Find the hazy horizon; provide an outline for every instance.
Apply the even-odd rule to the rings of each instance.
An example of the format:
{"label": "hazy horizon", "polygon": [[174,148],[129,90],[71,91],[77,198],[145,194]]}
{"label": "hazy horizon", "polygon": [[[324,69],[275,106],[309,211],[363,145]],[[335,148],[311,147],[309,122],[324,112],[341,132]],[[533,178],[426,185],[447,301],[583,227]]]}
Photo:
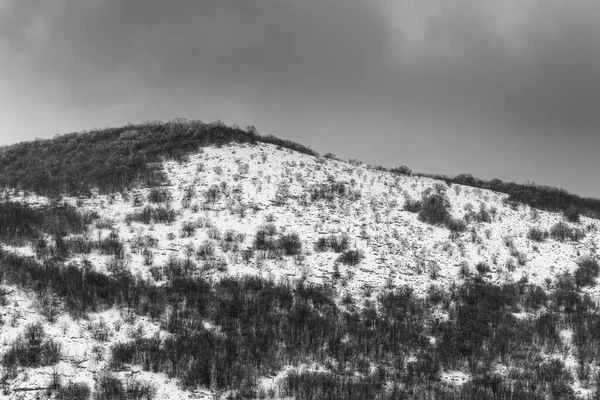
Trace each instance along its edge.
{"label": "hazy horizon", "polygon": [[369,164],[392,166],[407,165],[416,172],[452,175],[468,173],[478,177],[561,187],[584,197],[600,197],[599,179],[600,114],[600,4],[591,0],[419,1],[308,0],[303,2],[210,0],[202,2],[114,1],[63,1],[50,3],[39,0],[30,2],[7,1],[0,5],[0,145],[95,128],[179,117],[256,126],[260,132],[300,142],[323,154],[331,152],[344,159],[357,158]]}

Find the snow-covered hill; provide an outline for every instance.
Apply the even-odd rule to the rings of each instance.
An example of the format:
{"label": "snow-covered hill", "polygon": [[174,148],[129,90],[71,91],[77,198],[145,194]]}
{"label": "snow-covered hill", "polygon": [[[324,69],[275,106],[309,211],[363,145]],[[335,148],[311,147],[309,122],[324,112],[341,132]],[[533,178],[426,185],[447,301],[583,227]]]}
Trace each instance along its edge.
{"label": "snow-covered hill", "polygon": [[[162,284],[165,280],[163,266],[176,257],[197,259],[197,274],[216,280],[226,276],[256,275],[278,281],[335,282],[340,308],[360,308],[365,301],[392,287],[408,285],[421,297],[436,287],[445,289],[481,272],[489,282],[498,283],[525,280],[551,290],[558,275],[576,270],[579,258],[596,254],[600,241],[598,221],[583,217],[575,227],[585,236],[579,241],[533,240],[528,237],[532,227],[547,231],[565,219],[561,214],[535,210],[508,202],[504,194],[458,185],[450,185],[430,178],[395,174],[355,162],[311,156],[263,143],[204,148],[184,162],[164,161],[166,184],[160,188],[139,188],[126,193],[59,200],[73,205],[83,212],[96,212],[99,218],[85,236],[89,239],[106,238],[112,233],[126,243],[124,265],[140,278]],[[65,383],[69,379],[94,386],[94,381],[110,364],[110,349],[116,343],[137,337],[168,337],[158,323],[122,310],[111,309],[89,314],[84,319],[76,319],[63,312],[50,321],[44,314],[38,296],[5,283],[0,344],[4,350],[31,323],[42,320],[46,335],[62,345],[61,361],[53,367],[21,368],[5,379],[5,398],[35,398],[48,390],[33,390],[48,387],[54,373],[58,372]],[[437,192],[448,199],[452,216],[461,220],[481,212],[490,218],[488,223],[471,218],[465,231],[452,234],[447,227],[431,225],[421,221],[416,213],[403,210],[405,202]],[[131,377],[154,384],[159,398],[210,398],[210,388],[200,388],[194,393],[180,389],[176,381],[161,373],[153,373],[134,366],[116,373],[122,377]],[[299,254],[288,256],[258,250],[243,252],[252,247],[258,231],[268,225],[275,226],[278,235],[297,234],[303,246]],[[365,255],[356,266],[337,261],[341,254],[328,249],[318,249],[317,242],[332,235],[349,237],[349,248]],[[148,206],[173,210],[176,218],[170,223],[143,223],[133,216]],[[71,260],[81,263],[86,259],[98,270],[111,273],[113,256],[100,254],[97,250],[90,254],[72,256]],[[9,200],[40,206],[51,204],[50,199],[14,191]],[[573,370],[576,366],[569,349],[570,331],[564,331],[566,362]],[[444,371],[444,380],[468,380],[468,375],[460,371]],[[319,189],[326,192],[336,184],[344,188],[329,199],[319,199]],[[3,245],[4,249],[35,256],[33,246],[17,247]],[[266,392],[278,382],[276,377],[267,377],[261,382]],[[583,288],[595,301],[599,301],[600,287]],[[167,193],[171,197],[149,205],[151,191],[156,198]],[[198,249],[215,249],[208,257]],[[579,388],[577,378],[573,386],[583,394],[588,392]],[[225,246],[235,247],[236,251],[229,251]]]}

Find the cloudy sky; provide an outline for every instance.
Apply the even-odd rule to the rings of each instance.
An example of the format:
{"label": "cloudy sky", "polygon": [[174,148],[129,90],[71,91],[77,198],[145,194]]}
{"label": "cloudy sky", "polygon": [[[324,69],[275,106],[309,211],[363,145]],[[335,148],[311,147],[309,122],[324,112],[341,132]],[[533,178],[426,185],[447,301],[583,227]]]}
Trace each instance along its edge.
{"label": "cloudy sky", "polygon": [[386,166],[407,165],[416,171],[451,175],[468,172],[477,176],[560,186],[583,195],[600,197],[600,7],[598,0],[197,0],[180,1],[134,0],[1,0],[0,5],[0,145],[97,127],[116,126],[131,122],[179,117],[256,126],[260,132],[298,141],[318,151]]}

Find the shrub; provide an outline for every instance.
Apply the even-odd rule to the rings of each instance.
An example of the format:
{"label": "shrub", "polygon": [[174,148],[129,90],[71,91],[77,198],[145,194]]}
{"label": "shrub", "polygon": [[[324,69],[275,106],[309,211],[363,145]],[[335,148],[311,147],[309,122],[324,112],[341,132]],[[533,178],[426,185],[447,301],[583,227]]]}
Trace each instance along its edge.
{"label": "shrub", "polygon": [[117,369],[121,369],[124,365],[124,364],[131,363],[136,353],[136,347],[139,345],[134,341],[130,341],[132,342],[118,343],[114,344],[111,349],[111,368]]}
{"label": "shrub", "polygon": [[483,275],[487,273],[492,272],[488,263],[482,261],[476,264],[476,270],[477,270],[479,274]]}
{"label": "shrub", "polygon": [[161,206],[157,207],[147,206],[140,210],[127,215],[125,220],[128,222],[137,221],[145,224],[156,223],[171,223],[175,221],[176,215],[175,211],[168,205],[166,206]]}
{"label": "shrub", "polygon": [[239,233],[231,229],[229,229],[224,232],[221,242],[221,247],[224,252],[233,251],[238,251],[239,249],[240,243],[243,243],[245,239],[245,235],[243,233]]}
{"label": "shrub", "polygon": [[343,234],[338,236],[332,235],[329,237],[329,245],[332,249],[333,251],[337,253],[341,253],[345,251],[349,248],[350,242],[349,236],[345,233]]}
{"label": "shrub", "polygon": [[122,381],[118,377],[113,374],[109,372],[102,372],[96,379],[94,398],[96,400],[118,400],[127,398],[126,395],[126,391]]}
{"label": "shrub", "polygon": [[341,253],[349,249],[350,243],[350,239],[347,233],[344,233],[340,235],[336,235],[332,234],[328,237],[322,237],[318,238],[315,244],[315,249],[320,252],[328,251],[330,249],[337,253]]}
{"label": "shrub", "polygon": [[213,241],[211,240],[206,240],[197,248],[195,256],[197,260],[210,258],[211,257],[215,254],[215,246]]}
{"label": "shrub", "polygon": [[418,213],[421,209],[422,205],[421,201],[410,199],[412,198],[407,198],[405,201],[403,208],[406,211],[413,213]]}
{"label": "shrub", "polygon": [[281,250],[283,250],[284,254],[290,256],[300,254],[302,247],[302,243],[297,233],[291,233],[283,235],[279,238],[278,245]]}
{"label": "shrub", "polygon": [[119,237],[118,233],[116,231],[112,231],[107,238],[100,238],[98,244],[101,254],[108,255],[112,255],[119,259],[123,259],[125,255],[125,250],[124,243]]}
{"label": "shrub", "polygon": [[462,261],[459,265],[459,276],[464,279],[465,279],[471,276],[471,268],[468,262],[465,260],[466,261]]}
{"label": "shrub", "polygon": [[534,241],[539,242],[543,242],[548,236],[549,235],[547,231],[538,228],[532,227],[528,232],[528,238]]}
{"label": "shrub", "polygon": [[277,245],[276,237],[277,229],[273,224],[268,223],[260,227],[259,228],[255,236],[254,243],[254,249],[259,250],[264,250],[269,251],[276,250],[278,246]]}
{"label": "shrub", "polygon": [[600,271],[600,267],[598,262],[595,258],[591,257],[587,257],[580,259],[577,263],[578,266],[574,274],[575,281],[578,288],[588,286],[593,286],[595,283],[595,278],[599,276]]}
{"label": "shrub", "polygon": [[12,367],[16,365],[30,367],[35,367],[52,365],[58,362],[60,358],[60,345],[54,341],[47,338],[42,324],[40,321],[27,325],[24,332],[10,345],[8,350],[4,355],[2,359],[3,365],[8,368]]}
{"label": "shrub", "polygon": [[185,221],[182,223],[181,230],[181,237],[185,238],[188,237],[192,237],[194,234],[196,230],[197,226],[194,222],[190,221]]}
{"label": "shrub", "polygon": [[317,240],[316,244],[315,242],[315,250],[319,252],[323,252],[327,251],[329,247],[329,243],[328,238],[324,237],[320,237]]}
{"label": "shrub", "polygon": [[585,237],[585,231],[571,228],[567,223],[561,221],[556,224],[551,228],[550,232],[550,236],[554,239],[558,241],[564,242],[568,240],[575,241],[579,241]]}
{"label": "shrub", "polygon": [[332,181],[331,182],[318,184],[314,185],[309,189],[309,193],[311,201],[320,201],[318,200],[333,201],[337,197],[348,197],[352,198],[352,193],[347,188],[345,182]]}
{"label": "shrub", "polygon": [[365,257],[363,252],[359,250],[349,250],[341,254],[337,259],[337,261],[343,264],[353,266],[359,264],[364,258]]}
{"label": "shrub", "polygon": [[144,248],[142,251],[143,262],[145,266],[152,266],[154,260],[154,256],[153,252],[149,249],[148,248]]}
{"label": "shrub", "polygon": [[409,176],[412,175],[412,171],[409,167],[405,166],[399,166],[401,167],[391,168],[389,171],[395,174],[405,175]]}
{"label": "shrub", "polygon": [[443,196],[435,194],[426,197],[423,201],[421,209],[419,212],[419,220],[434,225],[441,225],[446,224],[449,219],[450,219],[449,204],[448,200]]}
{"label": "shrub", "polygon": [[573,229],[571,234],[570,239],[573,241],[578,242],[584,238],[586,234],[584,230],[580,229]]}
{"label": "shrub", "polygon": [[505,268],[510,272],[514,272],[516,269],[516,264],[513,258],[509,258],[506,262],[505,264]]}
{"label": "shrub", "polygon": [[208,203],[214,203],[218,201],[220,197],[221,193],[219,186],[215,185],[213,185],[206,191],[205,195],[207,204]]}
{"label": "shrub", "polygon": [[155,398],[157,391],[157,387],[153,384],[149,382],[146,382],[135,379],[128,379],[125,383],[126,398],[134,400],[151,400]]}
{"label": "shrub", "polygon": [[562,222],[559,222],[553,226],[552,227],[550,231],[550,236],[554,239],[560,241],[565,241],[571,236],[572,232],[572,230],[566,223]]}
{"label": "shrub", "polygon": [[89,254],[93,250],[94,246],[94,242],[89,237],[82,235],[75,235],[67,239],[67,245],[71,251],[77,254]]}
{"label": "shrub", "polygon": [[452,233],[460,233],[466,231],[467,227],[467,223],[464,220],[460,219],[451,219],[453,218],[449,219],[446,225]]}
{"label": "shrub", "polygon": [[90,398],[91,393],[91,389],[86,383],[82,382],[74,382],[70,381],[65,385],[59,387],[56,393],[56,400],[86,400]]}
{"label": "shrub", "polygon": [[160,188],[152,188],[149,193],[148,196],[148,201],[152,203],[167,203],[171,201],[171,194],[169,190]]}
{"label": "shrub", "polygon": [[210,239],[219,240],[221,239],[221,232],[219,228],[211,226],[207,230],[207,235]]}
{"label": "shrub", "polygon": [[565,210],[564,210],[563,214],[567,221],[574,223],[580,223],[580,214],[581,214],[577,206],[571,205]]}

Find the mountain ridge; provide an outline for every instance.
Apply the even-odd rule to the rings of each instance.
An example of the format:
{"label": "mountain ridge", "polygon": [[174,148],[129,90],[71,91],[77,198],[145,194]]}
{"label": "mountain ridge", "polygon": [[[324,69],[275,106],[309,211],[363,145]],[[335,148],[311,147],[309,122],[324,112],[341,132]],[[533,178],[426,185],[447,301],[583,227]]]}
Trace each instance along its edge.
{"label": "mountain ridge", "polygon": [[[56,195],[64,194],[88,195],[94,186],[104,192],[111,192],[133,187],[137,184],[158,184],[162,179],[157,165],[163,157],[181,160],[202,146],[213,145],[219,146],[229,143],[269,143],[314,156],[319,154],[308,147],[289,140],[280,139],[272,135],[260,135],[253,125],[242,129],[235,125],[230,127],[219,121],[207,123],[197,120],[176,119],[168,122],[154,121],[114,128],[108,128],[60,135],[55,138],[18,143],[0,148],[0,186],[20,187],[40,193]],[[493,179],[488,181],[476,178],[469,174],[462,174],[452,177],[439,174],[417,174],[463,185],[498,191],[509,195],[511,200],[549,211],[562,211],[573,215],[583,213],[591,217],[600,218],[600,199],[581,197],[565,190],[544,185],[520,184]],[[407,166],[388,168],[378,166],[377,168],[400,174],[413,174]],[[326,153],[325,158],[336,157],[331,153]]]}

